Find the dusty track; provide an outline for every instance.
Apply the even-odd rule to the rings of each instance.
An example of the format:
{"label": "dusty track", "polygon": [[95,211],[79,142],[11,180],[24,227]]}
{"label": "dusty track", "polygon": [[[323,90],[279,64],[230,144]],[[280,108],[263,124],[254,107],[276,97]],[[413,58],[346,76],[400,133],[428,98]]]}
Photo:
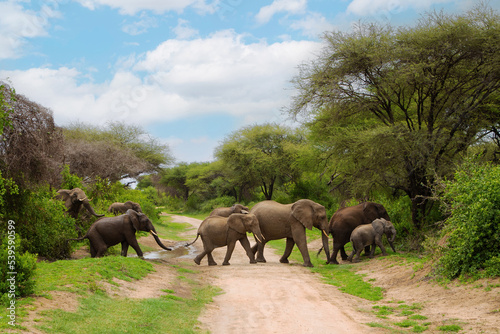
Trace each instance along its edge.
{"label": "dusty track", "polygon": [[[372,320],[358,312],[358,308],[369,308],[370,303],[362,299],[343,294],[334,287],[322,283],[319,277],[299,264],[279,264],[279,256],[273,253],[271,249],[266,249],[267,263],[251,264],[242,247],[237,245],[230,261],[231,266],[208,266],[207,259],[203,259],[201,265],[196,267],[207,282],[222,289],[223,293],[216,297],[199,318],[203,328],[213,333],[365,333],[378,333],[375,329],[362,324]],[[173,216],[173,221],[188,222],[197,227],[201,221],[185,217]],[[213,253],[215,259],[220,265],[225,254],[226,248],[218,248]],[[199,238],[195,246],[201,249],[203,244]],[[196,229],[191,236],[195,237]]]}

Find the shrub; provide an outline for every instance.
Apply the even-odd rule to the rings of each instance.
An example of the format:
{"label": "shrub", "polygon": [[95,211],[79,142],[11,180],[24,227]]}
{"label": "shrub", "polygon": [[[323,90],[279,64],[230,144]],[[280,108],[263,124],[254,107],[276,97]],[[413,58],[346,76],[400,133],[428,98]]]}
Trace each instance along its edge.
{"label": "shrub", "polygon": [[220,207],[231,207],[234,203],[235,205],[235,200],[233,196],[222,196],[220,197],[203,202],[203,203],[200,207],[201,212],[210,212],[214,209]]}
{"label": "shrub", "polygon": [[[17,204],[16,210],[13,211],[8,218],[16,222],[16,231],[22,239],[23,248],[31,253],[51,259],[59,259],[68,257],[71,251],[70,246],[65,240],[76,237],[75,220],[64,213],[66,209],[62,201],[53,199],[55,192],[51,192],[47,189],[40,189],[35,192],[26,190],[22,191],[16,200]],[[5,227],[2,227],[2,231],[6,231]]]}
{"label": "shrub", "polygon": [[[32,294],[35,288],[35,282],[34,277],[36,266],[36,256],[27,252],[22,252],[20,237],[16,234],[15,225],[10,225],[14,228],[8,230],[9,232],[1,239],[0,252],[0,286],[1,302],[5,305],[14,298],[23,297]],[[16,273],[14,276],[12,272]]]}
{"label": "shrub", "polygon": [[447,237],[447,245],[442,249],[443,255],[439,261],[438,272],[448,278],[454,278],[463,275],[477,275],[479,269],[486,269],[482,275],[498,275],[499,271],[498,251],[500,247],[500,167],[488,165],[479,165],[472,162],[466,162],[462,168],[456,172],[454,181],[447,182],[443,195],[443,199],[450,209],[450,216],[443,231],[443,237]]}

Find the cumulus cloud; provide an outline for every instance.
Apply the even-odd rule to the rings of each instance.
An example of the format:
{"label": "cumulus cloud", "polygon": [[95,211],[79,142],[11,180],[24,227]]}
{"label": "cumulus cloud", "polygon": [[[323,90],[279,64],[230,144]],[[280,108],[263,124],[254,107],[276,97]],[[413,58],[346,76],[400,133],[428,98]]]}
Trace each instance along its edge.
{"label": "cumulus cloud", "polygon": [[306,9],[307,5],[307,0],[275,0],[272,4],[261,8],[256,16],[257,23],[264,24],[270,21],[274,15],[281,12],[285,12],[291,14],[304,13]]}
{"label": "cumulus cloud", "polygon": [[22,48],[26,43],[26,39],[48,35],[47,29],[50,25],[51,19],[60,17],[60,13],[53,8],[47,5],[43,5],[38,13],[30,10],[26,10],[18,3],[9,1],[7,2],[0,2],[0,12],[2,16],[0,23],[0,59],[17,58],[22,55]]}
{"label": "cumulus cloud", "polygon": [[289,102],[290,91],[285,90],[296,71],[297,65],[309,58],[320,48],[319,43],[307,41],[287,41],[271,44],[262,42],[245,43],[245,36],[230,30],[216,32],[209,37],[190,40],[167,40],[154,49],[143,55],[131,56],[122,62],[112,80],[99,84],[91,82],[81,83],[86,76],[75,69],[63,67],[56,69],[41,68],[24,71],[0,71],[0,77],[9,77],[18,92],[53,110],[57,124],[64,124],[75,119],[94,123],[114,119],[132,119],[137,123],[143,125],[176,120],[195,115],[208,115],[212,113],[233,115],[247,124],[265,121],[277,121],[281,116],[280,109]]}
{"label": "cumulus cloud", "polygon": [[81,5],[91,10],[95,10],[98,6],[108,6],[115,9],[118,9],[121,14],[126,15],[134,15],[140,11],[147,10],[160,14],[170,11],[182,12],[186,7],[191,7],[202,13],[213,13],[215,9],[214,5],[206,4],[206,0],[143,0],[139,1],[135,0],[77,0]]}
{"label": "cumulus cloud", "polygon": [[172,30],[176,35],[177,39],[187,39],[198,36],[199,35],[199,31],[190,27],[188,20],[178,19],[178,23],[176,27]]}

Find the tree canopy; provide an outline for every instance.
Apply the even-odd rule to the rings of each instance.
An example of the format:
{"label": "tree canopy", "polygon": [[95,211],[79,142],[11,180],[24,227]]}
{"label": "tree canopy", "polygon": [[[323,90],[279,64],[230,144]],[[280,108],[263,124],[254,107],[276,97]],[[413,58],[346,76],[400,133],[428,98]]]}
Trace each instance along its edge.
{"label": "tree canopy", "polygon": [[498,14],[484,7],[479,7],[463,15],[455,16],[435,12],[426,14],[414,28],[396,28],[374,24],[359,24],[351,33],[331,32],[324,35],[325,47],[320,57],[313,62],[302,66],[300,74],[293,80],[299,91],[288,111],[293,117],[307,116],[305,123],[310,127],[323,159],[327,160],[332,176],[348,184],[350,190],[367,193],[376,184],[404,191],[412,201],[413,222],[418,227],[422,224],[431,194],[431,188],[437,176],[446,176],[452,173],[453,164],[471,145],[491,134],[500,122],[498,91],[500,87],[500,22]]}
{"label": "tree canopy", "polygon": [[273,191],[276,183],[296,180],[301,171],[297,163],[299,155],[306,143],[305,137],[298,132],[288,128],[274,124],[266,124],[246,127],[236,131],[229,135],[216,150],[215,156],[221,160],[228,169],[228,176],[240,187],[248,187],[259,186],[266,199],[272,199]]}
{"label": "tree canopy", "polygon": [[143,173],[150,173],[158,171],[161,166],[172,163],[173,159],[168,146],[160,143],[154,138],[150,136],[140,127],[117,122],[111,122],[104,127],[79,123],[75,123],[64,128],[64,135],[66,143],[65,152],[65,163],[70,164],[71,172],[83,177],[96,177],[107,178],[113,182],[128,177],[135,178]]}

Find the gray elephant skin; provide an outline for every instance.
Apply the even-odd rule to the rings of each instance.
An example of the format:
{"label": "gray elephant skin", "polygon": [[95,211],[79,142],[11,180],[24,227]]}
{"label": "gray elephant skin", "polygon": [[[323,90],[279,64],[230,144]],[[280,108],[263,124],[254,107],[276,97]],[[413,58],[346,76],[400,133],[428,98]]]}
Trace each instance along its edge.
{"label": "gray elephant skin", "polygon": [[142,213],[138,213],[130,209],[123,215],[112,217],[108,217],[102,218],[93,223],[85,235],[79,238],[69,240],[80,240],[89,239],[91,257],[101,257],[109,247],[121,243],[122,248],[121,255],[127,257],[128,247],[130,246],[134,249],[139,257],[143,259],[143,253],[136,239],[136,231],[145,231],[151,233],[160,247],[166,250],[173,250],[165,246],[160,240],[152,223],[146,215]]}
{"label": "gray elephant skin", "polygon": [[385,234],[393,251],[396,252],[393,243],[396,236],[396,230],[394,226],[390,221],[381,218],[379,219],[375,219],[371,224],[361,225],[355,228],[352,233],[350,239],[353,248],[352,252],[346,260],[359,263],[361,251],[367,246],[371,246],[371,250],[368,258],[373,258],[375,252],[376,246],[380,247],[383,256],[388,256],[382,241],[382,236]]}
{"label": "gray elephant skin", "polygon": [[249,208],[240,204],[234,204],[233,206],[229,207],[223,207],[217,208],[212,211],[209,216],[214,216],[229,217],[231,214],[236,213],[247,213],[249,212]]}
{"label": "gray elephant skin", "polygon": [[200,236],[202,240],[204,251],[194,258],[194,262],[199,265],[204,256],[207,255],[209,266],[218,265],[213,258],[212,252],[215,248],[227,246],[227,250],[224,260],[223,265],[230,265],[229,261],[233,253],[236,242],[239,241],[245,250],[247,255],[250,259],[250,263],[256,263],[246,232],[251,232],[259,243],[263,239],[256,216],[252,214],[247,214],[235,213],[228,217],[212,216],[207,217],[200,225],[196,239],[185,246],[188,246],[194,243]]}
{"label": "gray elephant skin", "polygon": [[252,251],[257,252],[257,262],[266,262],[264,255],[264,248],[267,241],[286,238],[286,246],[285,251],[280,260],[281,263],[289,263],[288,259],[295,244],[296,244],[300,251],[304,261],[304,266],[309,267],[313,267],[310,258],[307,246],[306,228],[310,230],[315,227],[322,231],[322,237],[323,247],[328,251],[328,238],[327,233],[328,225],[328,221],[325,207],[309,199],[301,199],[294,203],[288,204],[282,204],[270,200],[257,203],[249,212],[257,216],[264,239],[262,244],[253,245]]}
{"label": "gray elephant skin", "polygon": [[[340,249],[341,256],[344,261],[348,258],[344,248],[344,245],[349,242],[352,231],[359,225],[369,224],[374,220],[378,218],[383,218],[388,221],[391,221],[385,207],[381,204],[370,202],[365,202],[354,206],[341,208],[334,213],[330,220],[328,232],[333,236],[333,250],[332,255],[330,258],[326,247],[325,250],[329,259],[328,263],[334,264],[338,264],[337,255]],[[365,248],[366,253],[370,252],[368,247]]]}
{"label": "gray elephant skin", "polygon": [[110,205],[107,211],[116,215],[121,214],[123,214],[127,212],[127,210],[131,209],[139,213],[142,213],[142,210],[140,204],[132,201],[128,201],[124,203],[118,202],[116,202]]}
{"label": "gray elephant skin", "polygon": [[58,193],[57,198],[63,200],[67,209],[67,213],[72,217],[76,219],[81,209],[82,205],[93,215],[97,217],[103,217],[105,214],[97,214],[94,210],[90,204],[89,200],[83,190],[79,188],[75,188],[70,190],[64,189],[60,189],[56,192]]}

